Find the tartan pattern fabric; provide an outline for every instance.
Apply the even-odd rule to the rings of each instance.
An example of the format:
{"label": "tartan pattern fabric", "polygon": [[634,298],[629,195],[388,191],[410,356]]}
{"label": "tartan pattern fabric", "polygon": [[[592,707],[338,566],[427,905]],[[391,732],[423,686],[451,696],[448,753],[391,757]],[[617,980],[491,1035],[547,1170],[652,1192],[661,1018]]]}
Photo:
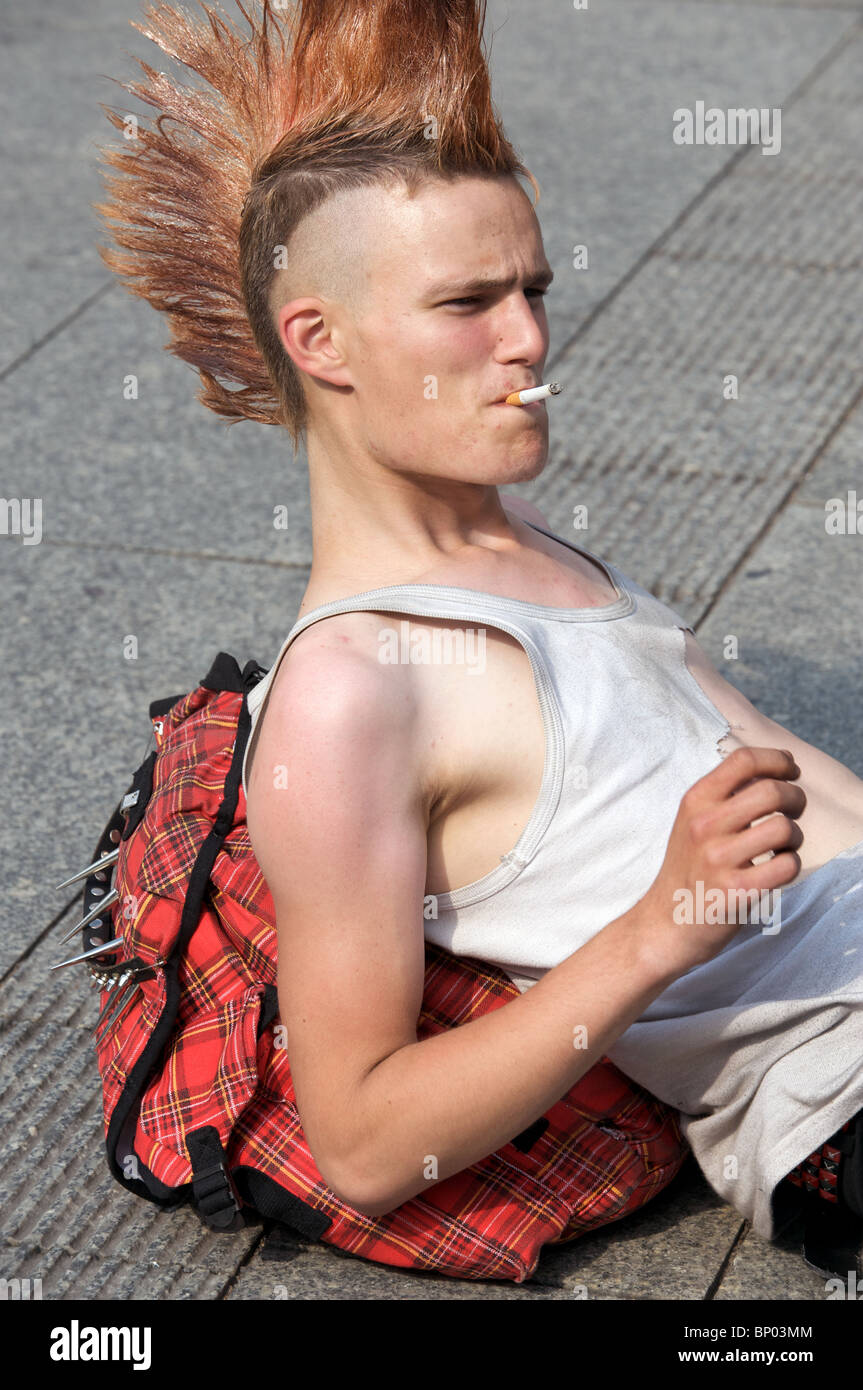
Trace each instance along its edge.
{"label": "tartan pattern fabric", "polygon": [[849,1120],[819,1148],[788,1173],[785,1180],[807,1195],[816,1196],[833,1205],[839,1205],[840,1199],[839,1181],[843,1159],[842,1150],[836,1146],[842,1135],[851,1132],[853,1121]]}
{"label": "tartan pattern fabric", "polygon": [[[674,1111],[625,1077],[606,1057],[596,1064],[528,1131],[460,1173],[438,1182],[384,1216],[371,1218],[353,1209],[327,1188],[310,1151],[298,1115],[283,1030],[276,1015],[261,1028],[262,1002],[277,980],[275,910],[247,834],[242,786],[236,813],[210,873],[201,916],[179,959],[177,1016],[158,1060],[141,1085],[117,1162],[122,1166],[131,1153],[166,1189],[185,1189],[194,1176],[186,1140],[202,1127],[213,1126],[223,1144],[230,1175],[256,1170],[330,1221],[320,1240],[369,1260],[469,1279],[496,1278],[523,1282],[535,1269],[543,1245],[565,1241],[635,1211],[673,1180],[689,1152]],[[213,826],[232,759],[244,697],[235,691],[214,691],[201,684],[153,722],[157,747],[152,788],[141,822],[121,844],[114,882],[120,896],[112,909],[115,934],[146,963],[167,959],[177,942],[190,873],[202,844]],[[418,1040],[463,1024],[520,996],[505,973],[480,961],[458,958],[427,941],[423,1002],[417,1026]],[[106,1131],[166,1004],[164,972],[157,969],[155,978],[142,982],[137,998],[97,1045]]]}

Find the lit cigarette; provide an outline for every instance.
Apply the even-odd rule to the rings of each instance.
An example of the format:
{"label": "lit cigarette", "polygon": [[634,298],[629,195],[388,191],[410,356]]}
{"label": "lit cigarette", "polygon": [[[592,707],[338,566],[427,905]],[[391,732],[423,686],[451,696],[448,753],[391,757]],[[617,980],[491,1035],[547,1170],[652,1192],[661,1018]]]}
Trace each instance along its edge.
{"label": "lit cigarette", "polygon": [[548,396],[558,394],[562,389],[559,383],[553,382],[541,386],[524,390],[508,395],[505,399],[505,403],[511,405],[524,405],[547,398]]}

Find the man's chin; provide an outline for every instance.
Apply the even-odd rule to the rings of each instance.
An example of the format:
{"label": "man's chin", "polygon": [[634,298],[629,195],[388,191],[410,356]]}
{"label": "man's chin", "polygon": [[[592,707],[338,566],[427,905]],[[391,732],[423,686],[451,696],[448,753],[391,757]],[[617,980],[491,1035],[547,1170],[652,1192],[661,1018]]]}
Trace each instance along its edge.
{"label": "man's chin", "polygon": [[547,436],[527,430],[521,439],[505,442],[496,439],[492,446],[481,447],[476,439],[466,450],[455,440],[442,442],[439,453],[424,461],[416,460],[411,464],[401,459],[393,471],[444,482],[501,487],[530,481],[542,474],[548,461],[549,453]]}
{"label": "man's chin", "polygon": [[517,451],[513,450],[511,456],[503,460],[498,459],[490,460],[487,466],[479,464],[459,480],[469,483],[486,486],[503,487],[531,481],[539,476],[544,470],[548,460],[548,450],[543,450],[541,457],[519,457]]}
{"label": "man's chin", "polygon": [[487,480],[497,486],[503,486],[511,483],[528,482],[539,476],[544,470],[548,461],[548,443],[546,438],[542,443],[542,447],[522,448],[514,447],[508,451],[503,461],[495,463],[492,470],[496,476]]}

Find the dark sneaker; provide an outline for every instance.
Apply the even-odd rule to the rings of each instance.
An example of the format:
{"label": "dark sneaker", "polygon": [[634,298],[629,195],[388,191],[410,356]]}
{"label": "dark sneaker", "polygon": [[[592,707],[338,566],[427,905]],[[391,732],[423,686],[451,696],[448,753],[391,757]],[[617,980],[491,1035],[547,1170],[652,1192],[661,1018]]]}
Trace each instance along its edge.
{"label": "dark sneaker", "polygon": [[803,1257],[807,1265],[819,1272],[844,1279],[852,1272],[858,1279],[863,1278],[863,1218],[840,1206],[832,1206],[824,1201],[813,1197],[804,1216]]}

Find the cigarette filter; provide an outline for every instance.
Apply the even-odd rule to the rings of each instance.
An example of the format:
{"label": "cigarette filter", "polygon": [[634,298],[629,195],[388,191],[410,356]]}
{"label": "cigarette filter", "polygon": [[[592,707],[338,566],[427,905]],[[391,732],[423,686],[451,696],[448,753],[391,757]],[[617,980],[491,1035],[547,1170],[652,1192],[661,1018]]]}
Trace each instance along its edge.
{"label": "cigarette filter", "polygon": [[511,405],[524,405],[558,394],[562,389],[559,383],[553,382],[541,386],[527,389],[508,395],[505,399],[505,403]]}

